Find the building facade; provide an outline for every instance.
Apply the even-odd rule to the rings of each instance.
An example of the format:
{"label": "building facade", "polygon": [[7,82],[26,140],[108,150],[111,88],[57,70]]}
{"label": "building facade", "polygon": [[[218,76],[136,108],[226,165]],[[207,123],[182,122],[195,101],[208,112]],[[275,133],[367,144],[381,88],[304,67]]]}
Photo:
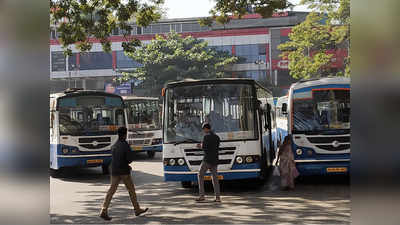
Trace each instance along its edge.
{"label": "building facade", "polygon": [[[201,27],[198,23],[198,18],[176,19],[165,19],[146,27],[140,27],[133,25],[132,31],[129,35],[140,40],[145,44],[150,42],[157,34],[164,34],[174,31],[184,36],[190,36],[207,41],[209,46],[218,49],[227,51],[241,59],[237,64],[233,65],[231,73],[232,77],[249,77],[259,81],[273,90],[275,96],[284,95],[286,90],[295,80],[289,76],[287,60],[282,60],[279,56],[281,52],[277,49],[278,45],[287,41],[291,27],[303,22],[308,12],[283,12],[275,14],[270,18],[262,18],[256,14],[252,14],[240,19],[233,19],[226,25],[214,24],[210,27]],[[123,71],[132,70],[140,66],[140,64],[125,56],[121,44],[125,40],[121,31],[115,30],[111,38],[112,44],[112,53],[104,53],[98,40],[92,40],[93,46],[89,53],[80,53],[72,46],[73,55],[66,58],[63,54],[61,46],[57,40],[57,33],[51,29],[50,40],[50,66],[51,92],[61,91],[69,87],[78,87],[86,89],[104,90],[124,95],[128,95],[135,91],[134,82],[122,85],[117,85],[112,83],[113,78],[120,75]]]}

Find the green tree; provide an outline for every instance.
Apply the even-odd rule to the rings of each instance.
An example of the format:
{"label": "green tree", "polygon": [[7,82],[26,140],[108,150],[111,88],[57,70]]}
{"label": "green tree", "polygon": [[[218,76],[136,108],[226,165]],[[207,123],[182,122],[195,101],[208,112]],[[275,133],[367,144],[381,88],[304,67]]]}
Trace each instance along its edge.
{"label": "green tree", "polygon": [[[165,0],[146,0],[141,1],[135,0],[50,0],[50,22],[56,29],[59,34],[58,38],[64,50],[65,54],[71,55],[71,50],[68,45],[76,44],[77,49],[81,51],[89,51],[93,45],[89,40],[90,36],[100,40],[104,51],[111,52],[111,44],[109,39],[114,29],[118,28],[124,31],[127,35],[131,30],[130,22],[135,21],[140,26],[147,26],[151,23],[158,20],[163,12],[161,6]],[[139,40],[126,40],[123,45],[124,48],[132,48],[139,45]]]}
{"label": "green tree", "polygon": [[[350,40],[350,35],[349,31],[350,23],[350,15],[349,0],[303,0],[300,4],[308,4],[309,8],[315,10],[307,16],[305,21],[300,24],[293,27],[292,31],[289,35],[289,41],[278,46],[282,52],[281,57],[286,57],[289,61],[289,68],[291,76],[298,79],[325,76],[329,75],[344,76],[350,76],[350,58],[349,54]],[[338,48],[347,48],[348,55],[344,61],[344,70],[334,71],[331,67],[331,59],[334,54],[327,54],[328,50],[334,50]]]}
{"label": "green tree", "polygon": [[222,51],[218,51],[208,46],[206,41],[194,38],[190,36],[186,37],[182,37],[176,33],[171,33],[166,36],[158,35],[148,44],[125,52],[126,55],[142,65],[142,66],[131,72],[127,73],[123,73],[122,77],[118,78],[119,81],[126,81],[134,78],[142,80],[142,87],[158,89],[166,83],[170,81],[174,81],[189,78],[197,79],[206,78],[224,77],[230,64],[236,63],[238,59],[227,52]]}

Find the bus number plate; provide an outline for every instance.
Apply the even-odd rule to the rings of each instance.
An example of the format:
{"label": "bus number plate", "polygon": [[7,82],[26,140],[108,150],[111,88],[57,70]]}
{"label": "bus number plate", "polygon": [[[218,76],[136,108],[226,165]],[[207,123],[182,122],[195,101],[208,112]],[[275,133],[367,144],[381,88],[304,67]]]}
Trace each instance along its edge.
{"label": "bus number plate", "polygon": [[[212,176],[204,176],[204,180],[210,181],[211,179],[212,181]],[[223,180],[223,176],[221,175],[219,175],[217,176],[218,180]]]}
{"label": "bus number plate", "polygon": [[139,151],[143,149],[143,147],[141,146],[131,146],[131,148],[135,151]]}
{"label": "bus number plate", "polygon": [[103,163],[103,160],[101,159],[94,159],[90,160],[87,160],[87,163],[90,164],[99,163]]}
{"label": "bus number plate", "polygon": [[337,167],[333,168],[326,168],[327,172],[347,172],[347,168],[345,167]]}

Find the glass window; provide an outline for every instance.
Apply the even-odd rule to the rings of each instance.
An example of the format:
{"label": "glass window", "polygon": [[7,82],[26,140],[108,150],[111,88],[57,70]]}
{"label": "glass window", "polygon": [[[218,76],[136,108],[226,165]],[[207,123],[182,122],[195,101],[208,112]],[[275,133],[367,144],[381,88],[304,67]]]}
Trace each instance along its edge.
{"label": "glass window", "polygon": [[[78,97],[64,97],[59,100],[59,111],[60,135],[73,135],[80,136],[89,134],[94,135],[116,134],[116,127],[124,124],[123,115],[123,107],[121,99],[116,97],[92,96],[80,96]],[[117,104],[107,104],[107,99],[109,99],[112,98],[112,102]],[[122,114],[122,120],[120,118]]]}
{"label": "glass window", "polygon": [[58,51],[56,52],[51,52],[51,70],[54,71],[65,71],[66,69],[66,58],[63,52],[62,51]]}
{"label": "glass window", "polygon": [[196,32],[200,31],[200,24],[198,23],[183,23],[182,26],[182,32]]}
{"label": "glass window", "polygon": [[126,113],[127,111],[128,128],[130,131],[139,130],[149,130],[160,129],[161,125],[160,105],[158,100],[125,100],[125,104],[127,107]]}
{"label": "glass window", "polygon": [[255,121],[255,112],[253,92],[253,86],[245,84],[207,84],[205,85],[193,85],[173,88],[168,90],[166,94],[165,113],[165,133],[164,135],[166,143],[185,141],[191,141],[200,142],[202,137],[201,123],[209,122],[216,133],[222,140],[234,140],[253,139],[257,138],[257,127]]}
{"label": "glass window", "polygon": [[170,24],[162,24],[161,27],[161,33],[169,33],[170,31]]}
{"label": "glass window", "polygon": [[152,27],[152,33],[154,34],[161,33],[161,25],[157,24],[158,25],[154,25],[150,26]]}
{"label": "glass window", "polygon": [[142,27],[137,27],[137,34],[140,35],[142,34]]}
{"label": "glass window", "polygon": [[152,33],[151,30],[151,25],[148,26],[143,28],[143,34],[151,34]]}
{"label": "glass window", "polygon": [[209,46],[209,47],[218,51],[225,51],[232,55],[232,45],[224,45],[222,46]]}
{"label": "glass window", "polygon": [[321,90],[319,91],[314,91],[311,99],[297,100],[293,101],[293,107],[294,133],[301,133],[309,131],[320,131],[340,129],[350,129],[350,90]]}
{"label": "glass window", "polygon": [[76,69],[78,69],[77,66],[76,62],[77,60],[77,54],[79,53],[73,53],[72,55],[68,57],[68,68],[71,72],[72,71]]}
{"label": "glass window", "polygon": [[142,65],[132,59],[125,55],[124,51],[116,51],[116,58],[117,68],[136,68],[141,66]]}
{"label": "glass window", "polygon": [[119,28],[115,28],[112,33],[114,35],[119,35]]}
{"label": "glass window", "polygon": [[247,45],[239,45],[235,46],[235,53],[239,58],[239,62],[242,63],[254,63],[258,60],[262,60],[265,64],[266,60],[266,48],[265,44],[251,44]]}
{"label": "glass window", "polygon": [[134,35],[138,34],[137,33],[137,29],[136,31],[137,27],[136,26],[132,26],[131,34]]}
{"label": "glass window", "polygon": [[175,31],[176,32],[182,32],[182,24],[180,23],[176,24],[172,24],[171,29]]}
{"label": "glass window", "polygon": [[87,53],[81,53],[80,58],[80,70],[105,69],[112,69],[112,57],[111,53],[99,52],[89,52]]}

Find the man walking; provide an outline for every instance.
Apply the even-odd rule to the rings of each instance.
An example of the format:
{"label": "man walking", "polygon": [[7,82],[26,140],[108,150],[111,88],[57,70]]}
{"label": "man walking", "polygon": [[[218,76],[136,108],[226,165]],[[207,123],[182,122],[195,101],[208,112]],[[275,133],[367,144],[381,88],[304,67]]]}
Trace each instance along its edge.
{"label": "man walking", "polygon": [[108,211],[109,205],[113,196],[116,191],[121,180],[123,181],[126,187],[129,192],[130,198],[133,205],[135,211],[135,215],[138,216],[148,210],[148,208],[144,209],[141,209],[137,201],[134,184],[133,184],[131,176],[131,168],[129,165],[131,162],[129,155],[131,154],[131,150],[129,145],[126,141],[127,133],[127,129],[124,127],[120,127],[118,130],[118,134],[119,138],[115,145],[112,148],[112,160],[111,181],[111,185],[106,195],[100,215],[104,220],[111,220],[112,218],[108,216]]}
{"label": "man walking", "polygon": [[215,194],[215,202],[221,202],[220,196],[219,183],[217,175],[218,158],[218,154],[220,139],[215,133],[211,131],[211,127],[209,123],[205,123],[202,127],[203,131],[205,134],[202,144],[202,148],[204,152],[204,157],[202,162],[200,168],[198,175],[199,191],[199,196],[196,201],[200,202],[205,200],[204,193],[204,176],[207,170],[210,170],[212,177],[212,181]]}

